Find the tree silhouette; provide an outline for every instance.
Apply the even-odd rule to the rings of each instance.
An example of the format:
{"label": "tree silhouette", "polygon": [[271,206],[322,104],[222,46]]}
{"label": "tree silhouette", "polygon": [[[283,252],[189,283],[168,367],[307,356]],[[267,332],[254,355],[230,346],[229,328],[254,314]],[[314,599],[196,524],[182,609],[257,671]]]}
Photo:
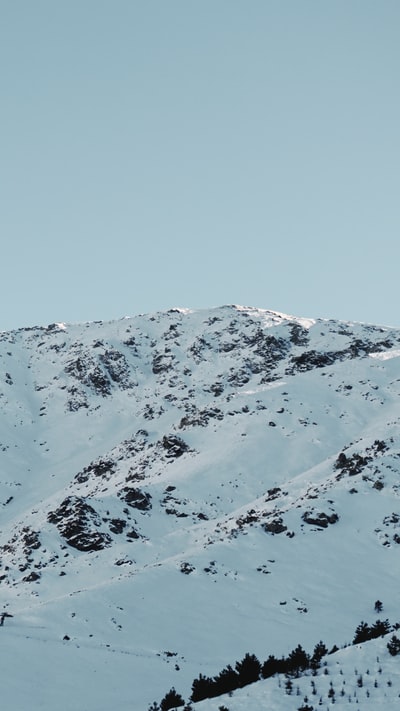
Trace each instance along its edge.
{"label": "tree silhouette", "polygon": [[231,665],[229,665],[221,671],[219,675],[214,678],[212,693],[213,696],[216,696],[224,694],[234,690],[239,687],[239,676],[237,672],[233,669]]}
{"label": "tree silhouette", "polygon": [[288,671],[292,672],[293,671],[304,670],[308,668],[310,664],[310,658],[300,644],[289,654],[287,659],[288,665]]}
{"label": "tree silhouette", "polygon": [[266,679],[272,676],[277,673],[281,673],[283,660],[278,660],[274,655],[270,655],[267,660],[263,663],[261,671],[262,677]]}
{"label": "tree silhouette", "polygon": [[182,696],[175,691],[173,686],[170,691],[165,695],[160,704],[161,711],[168,711],[171,709],[185,705],[184,698],[183,700]]}
{"label": "tree silhouette", "polygon": [[356,629],[355,634],[353,641],[353,644],[357,644],[362,643],[370,639],[370,634],[371,630],[367,623],[366,624],[363,620]]}
{"label": "tree silhouette", "polygon": [[211,692],[212,694],[213,684],[214,684],[213,679],[203,676],[201,673],[198,678],[193,681],[192,686],[191,700],[194,702],[200,701],[210,697]]}
{"label": "tree silhouette", "polygon": [[239,662],[237,662],[235,667],[238,675],[239,681],[239,686],[242,687],[248,684],[252,683],[256,681],[260,678],[261,668],[261,664],[257,658],[254,654],[246,653],[245,657]]}
{"label": "tree silhouette", "polygon": [[388,650],[391,655],[394,656],[398,655],[400,652],[400,641],[398,637],[394,635],[393,635],[390,641],[388,642],[387,647]]}
{"label": "tree silhouette", "polygon": [[317,643],[314,649],[313,654],[310,661],[310,665],[313,670],[319,668],[322,657],[328,653],[328,650],[325,644],[321,641]]}
{"label": "tree silhouette", "polygon": [[390,624],[388,619],[382,621],[378,619],[374,624],[371,629],[371,638],[376,638],[382,636],[383,636],[389,632],[391,628]]}

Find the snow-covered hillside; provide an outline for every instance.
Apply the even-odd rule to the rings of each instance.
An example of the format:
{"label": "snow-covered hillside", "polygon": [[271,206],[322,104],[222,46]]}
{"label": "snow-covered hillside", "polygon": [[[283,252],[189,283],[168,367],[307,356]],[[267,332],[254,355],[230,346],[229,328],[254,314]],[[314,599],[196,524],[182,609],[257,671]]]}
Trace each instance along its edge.
{"label": "snow-covered hillside", "polygon": [[[201,674],[211,678],[249,652],[264,662],[271,654],[282,658],[300,643],[309,653],[319,641],[342,648],[325,659],[329,673],[318,670],[318,694],[311,696],[311,674],[294,680],[294,691],[288,695],[282,675],[259,681],[228,696],[202,701],[192,707],[212,711],[224,706],[233,711],[273,708],[288,711],[304,705],[332,704],[329,675],[336,675],[336,708],[358,701],[360,707],[397,708],[400,690],[397,658],[388,654],[386,638],[348,647],[361,620],[376,621],[375,600],[383,601],[382,616],[394,624],[399,620],[400,499],[400,330],[355,323],[298,318],[254,308],[227,306],[207,311],[179,309],[107,323],[55,324],[0,334],[0,493],[1,523],[0,556],[1,606],[10,614],[0,632],[3,637],[3,705],[14,711],[61,708],[66,711],[144,710],[174,687],[188,703],[193,680]],[[338,676],[346,678],[345,694]]]}

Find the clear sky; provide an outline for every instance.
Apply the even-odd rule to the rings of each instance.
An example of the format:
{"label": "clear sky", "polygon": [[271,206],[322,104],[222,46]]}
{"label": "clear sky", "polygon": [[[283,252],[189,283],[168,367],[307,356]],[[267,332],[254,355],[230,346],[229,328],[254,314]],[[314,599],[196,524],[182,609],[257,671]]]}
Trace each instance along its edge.
{"label": "clear sky", "polygon": [[0,150],[1,330],[58,321],[105,320],[179,306],[202,308],[232,303],[262,307],[299,315],[357,320],[400,326],[398,290],[400,253],[400,0],[9,0],[0,0]]}

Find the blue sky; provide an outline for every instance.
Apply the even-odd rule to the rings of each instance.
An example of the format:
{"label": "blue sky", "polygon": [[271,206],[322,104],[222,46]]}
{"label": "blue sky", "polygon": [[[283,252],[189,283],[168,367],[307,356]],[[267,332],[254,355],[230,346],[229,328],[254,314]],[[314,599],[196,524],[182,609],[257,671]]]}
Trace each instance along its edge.
{"label": "blue sky", "polygon": [[232,303],[262,307],[299,315],[358,320],[400,326],[398,303],[400,127],[400,5],[398,0],[200,0],[0,0],[0,74],[1,116],[0,153],[2,276],[0,330],[59,321],[105,320],[177,306],[200,308]]}

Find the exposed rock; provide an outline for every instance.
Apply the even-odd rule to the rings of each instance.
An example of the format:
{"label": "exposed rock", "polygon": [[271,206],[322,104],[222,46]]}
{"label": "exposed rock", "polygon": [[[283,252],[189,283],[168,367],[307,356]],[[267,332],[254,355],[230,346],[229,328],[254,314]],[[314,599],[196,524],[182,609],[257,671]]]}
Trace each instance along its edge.
{"label": "exposed rock", "polygon": [[205,427],[209,424],[210,420],[216,419],[217,420],[223,420],[224,416],[223,411],[218,408],[209,408],[211,407],[202,409],[192,408],[192,411],[181,419],[179,424],[179,428],[182,429],[190,426],[191,427],[198,426]]}
{"label": "exposed rock", "polygon": [[130,507],[135,508],[141,511],[149,511],[151,508],[151,495],[137,488],[128,487],[124,487],[121,492],[117,495],[124,500]]}
{"label": "exposed rock", "polygon": [[87,481],[91,478],[97,478],[101,477],[103,479],[109,480],[116,470],[116,464],[113,460],[100,458],[89,465],[76,475],[75,478],[76,482],[83,483]]}
{"label": "exposed rock", "polygon": [[180,571],[185,574],[189,574],[192,573],[195,569],[195,567],[189,563],[185,562],[182,562],[180,567]]}
{"label": "exposed rock", "polygon": [[363,456],[357,453],[353,453],[351,456],[347,457],[345,453],[341,452],[338,457],[335,463],[335,468],[340,470],[344,473],[347,473],[350,477],[361,473],[364,468],[372,461],[372,457],[368,456]]}
{"label": "exposed rock", "polygon": [[306,351],[297,356],[291,357],[291,366],[287,370],[288,373],[293,373],[294,371],[303,372],[311,370],[315,368],[323,368],[332,365],[337,360],[342,360],[346,357],[344,352],[318,352],[314,350]]}
{"label": "exposed rock", "polygon": [[40,548],[41,544],[39,538],[39,532],[35,531],[28,527],[24,527],[22,530],[22,539],[24,546],[24,550],[25,554],[29,554],[30,551]]}
{"label": "exposed rock", "polygon": [[70,361],[65,368],[66,373],[74,377],[87,387],[95,392],[95,393],[104,397],[111,395],[111,386],[110,381],[106,374],[102,371],[99,365],[87,354],[81,353],[78,357]]}
{"label": "exposed rock", "polygon": [[189,451],[189,446],[185,443],[183,439],[175,435],[171,435],[167,436],[163,436],[162,443],[163,448],[167,451],[166,458],[177,458],[183,455],[185,452]]}
{"label": "exposed rock", "polygon": [[323,512],[317,513],[310,511],[306,511],[302,516],[303,521],[308,524],[317,526],[321,528],[327,528],[329,524],[334,524],[340,519],[336,513],[328,514]]}
{"label": "exposed rock", "polygon": [[272,520],[272,521],[264,523],[262,527],[266,532],[274,534],[278,534],[283,532],[287,530],[287,526],[283,523],[283,519],[280,517]]}
{"label": "exposed rock", "polygon": [[111,538],[108,533],[97,530],[101,524],[101,519],[93,507],[89,505],[85,499],[75,496],[68,496],[60,505],[56,510],[48,513],[48,521],[57,526],[60,533],[69,545],[81,551],[101,550],[111,543]]}
{"label": "exposed rock", "polygon": [[132,384],[130,377],[130,369],[125,357],[122,353],[115,349],[109,349],[99,356],[100,361],[104,366],[111,380],[122,388],[129,388]]}
{"label": "exposed rock", "polygon": [[153,373],[157,375],[160,374],[165,373],[171,370],[173,365],[174,358],[172,354],[168,353],[164,353],[162,354],[158,354],[154,355],[152,365],[152,369]]}
{"label": "exposed rock", "polygon": [[121,534],[126,526],[127,524],[125,520],[117,518],[112,518],[109,523],[109,527],[111,532],[117,534]]}
{"label": "exposed rock", "polygon": [[23,578],[24,583],[25,582],[35,582],[39,580],[41,576],[39,575],[41,574],[35,571],[33,571]]}

